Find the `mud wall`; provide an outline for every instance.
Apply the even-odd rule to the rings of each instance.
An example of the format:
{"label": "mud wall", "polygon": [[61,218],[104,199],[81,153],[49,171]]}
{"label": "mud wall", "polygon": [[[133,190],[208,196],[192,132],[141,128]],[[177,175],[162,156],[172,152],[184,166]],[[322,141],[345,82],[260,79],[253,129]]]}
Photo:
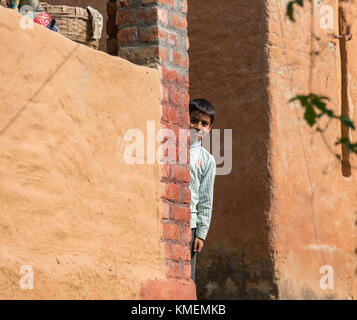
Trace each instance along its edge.
{"label": "mud wall", "polygon": [[[337,1],[315,1],[313,29],[317,40],[311,40],[311,9],[308,1],[303,9],[296,10],[296,23],[289,22],[285,15],[287,1],[226,1],[190,1],[188,14],[190,45],[190,98],[205,97],[217,107],[217,118],[214,128],[233,129],[233,167],[230,175],[216,177],[213,216],[205,246],[197,261],[197,286],[198,298],[248,299],[255,298],[306,299],[350,299],[356,297],[356,213],[355,168],[348,172],[348,165],[356,167],[355,155],[349,155],[343,149],[343,166],[334,156],[334,152],[342,153],[341,146],[333,145],[344,129],[338,121],[331,121],[323,139],[321,135],[309,127],[304,119],[301,107],[288,102],[294,95],[312,92],[330,97],[329,107],[338,115],[347,114],[356,122],[354,107],[356,103],[356,40],[347,37],[345,42],[334,36],[339,34],[339,10]],[[348,1],[344,10],[347,23],[351,25],[351,35],[355,30],[356,10]],[[329,30],[320,27],[330,23],[322,5],[329,5],[332,9],[333,28]],[[333,270],[333,289],[325,288],[327,274],[326,267]],[[316,51],[311,83],[309,87],[310,50]],[[348,133],[352,140],[356,140],[353,131]],[[328,124],[322,120],[321,127]]]}
{"label": "mud wall", "polygon": [[[71,41],[37,24],[33,30],[22,30],[19,26],[20,15],[14,11],[0,7],[0,42],[0,55],[2,59],[0,65],[0,212],[0,280],[1,286],[0,299],[139,299],[142,282],[166,279],[163,261],[164,255],[160,240],[161,230],[158,206],[161,194],[160,182],[161,172],[157,165],[129,165],[124,160],[124,134],[128,129],[138,128],[146,135],[146,120],[160,122],[159,79],[157,70],[136,66],[120,58],[111,56]],[[27,290],[20,289],[21,267],[30,265],[34,273],[34,288]]]}
{"label": "mud wall", "polygon": [[[343,155],[343,165],[334,157],[334,153],[342,154],[341,146],[334,146],[334,142],[341,136],[341,124],[337,120],[330,121],[323,137],[317,132],[309,127],[303,119],[303,111],[299,104],[289,104],[288,99],[299,94],[312,92],[329,97],[328,108],[332,109],[337,115],[348,114],[356,124],[357,120],[355,110],[357,93],[356,88],[357,75],[356,70],[356,39],[334,37],[339,34],[339,16],[338,1],[316,1],[313,8],[308,2],[303,9],[296,9],[296,24],[289,22],[284,16],[285,8],[280,1],[269,1],[269,72],[272,117],[271,126],[271,164],[274,190],[274,202],[271,213],[273,221],[273,246],[276,253],[276,275],[278,279],[279,297],[283,299],[349,299],[356,298],[356,220],[356,169],[348,170],[347,165],[356,166],[356,155]],[[347,4],[343,8],[347,24],[351,25],[351,34],[356,34],[356,8]],[[310,54],[311,49],[319,54],[314,56],[314,64],[311,74],[311,86],[309,86]],[[356,132],[352,130],[349,134],[352,141],[356,140]],[[325,128],[328,122],[322,119],[320,127]],[[330,276],[330,288],[326,288],[327,280]],[[310,38],[311,32],[315,34],[315,38]]]}
{"label": "mud wall", "polygon": [[197,258],[197,293],[199,299],[239,299],[270,298],[275,296],[275,288],[272,280],[273,266],[269,250],[267,216],[269,212],[271,199],[269,170],[267,166],[269,145],[269,109],[267,89],[268,69],[265,51],[266,29],[265,1],[259,0],[248,1],[242,0],[234,1],[228,0],[216,1],[191,0],[189,4],[188,17],[188,27],[190,43],[190,98],[207,98],[216,108],[218,113],[213,128],[221,130],[221,137],[224,129],[232,129],[232,173],[216,177],[213,212],[211,226],[203,250]]}

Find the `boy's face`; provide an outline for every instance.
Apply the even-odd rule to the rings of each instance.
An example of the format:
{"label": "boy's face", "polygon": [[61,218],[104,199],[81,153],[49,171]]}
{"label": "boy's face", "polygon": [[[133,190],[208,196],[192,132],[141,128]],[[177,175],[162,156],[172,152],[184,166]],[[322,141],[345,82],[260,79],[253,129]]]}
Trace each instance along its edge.
{"label": "boy's face", "polygon": [[209,133],[212,127],[211,120],[210,116],[204,114],[196,110],[194,110],[190,115],[190,133],[191,141],[201,141],[203,136]]}

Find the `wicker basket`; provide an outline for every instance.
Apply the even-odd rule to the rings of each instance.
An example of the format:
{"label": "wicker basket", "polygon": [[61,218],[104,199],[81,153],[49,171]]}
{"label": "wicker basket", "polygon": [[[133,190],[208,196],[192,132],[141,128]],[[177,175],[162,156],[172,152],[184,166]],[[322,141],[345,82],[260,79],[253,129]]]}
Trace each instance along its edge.
{"label": "wicker basket", "polygon": [[70,39],[79,43],[84,44],[98,50],[99,44],[99,39],[93,39],[93,35],[92,18],[90,14],[87,9],[82,8],[63,5],[52,5],[45,2],[40,3],[44,10],[50,14],[56,21],[59,28],[60,34]]}
{"label": "wicker basket", "polygon": [[6,7],[10,8],[10,1],[8,0],[0,0],[0,5]]}

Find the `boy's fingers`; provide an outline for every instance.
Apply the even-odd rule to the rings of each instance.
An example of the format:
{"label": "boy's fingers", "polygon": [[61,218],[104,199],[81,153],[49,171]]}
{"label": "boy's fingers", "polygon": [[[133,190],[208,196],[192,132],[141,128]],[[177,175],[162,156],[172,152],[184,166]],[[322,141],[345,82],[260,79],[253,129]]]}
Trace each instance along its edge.
{"label": "boy's fingers", "polygon": [[203,241],[197,238],[195,238],[194,241],[193,251],[196,252],[198,252],[198,254],[201,250],[203,246]]}
{"label": "boy's fingers", "polygon": [[203,246],[203,245],[202,241],[199,241],[198,246],[198,252],[201,252],[201,250]]}
{"label": "boy's fingers", "polygon": [[203,241],[200,241],[200,247],[199,251],[201,251],[203,247]]}
{"label": "boy's fingers", "polygon": [[194,240],[193,251],[196,252],[197,252],[198,243],[196,237]]}
{"label": "boy's fingers", "polygon": [[194,249],[195,247],[195,252],[200,252],[200,244],[199,239],[195,238],[195,242]]}

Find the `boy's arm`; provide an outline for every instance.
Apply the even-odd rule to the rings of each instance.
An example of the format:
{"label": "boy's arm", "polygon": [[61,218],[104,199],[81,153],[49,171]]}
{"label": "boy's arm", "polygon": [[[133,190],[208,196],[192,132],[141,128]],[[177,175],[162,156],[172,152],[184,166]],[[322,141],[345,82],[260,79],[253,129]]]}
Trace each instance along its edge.
{"label": "boy's arm", "polygon": [[196,236],[201,239],[205,241],[209,228],[212,214],[213,198],[213,193],[214,185],[216,170],[216,164],[214,158],[210,157],[203,177],[200,182],[199,193],[199,201],[197,207],[197,222]]}

